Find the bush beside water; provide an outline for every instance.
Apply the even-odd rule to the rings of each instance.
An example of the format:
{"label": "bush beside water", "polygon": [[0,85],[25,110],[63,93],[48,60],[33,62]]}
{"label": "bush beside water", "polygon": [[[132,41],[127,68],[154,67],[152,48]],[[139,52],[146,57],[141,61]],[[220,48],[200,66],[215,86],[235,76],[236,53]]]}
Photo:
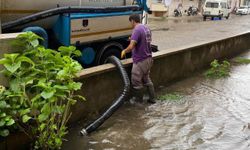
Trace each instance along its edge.
{"label": "bush beside water", "polygon": [[9,87],[0,86],[0,136],[7,137],[12,129],[18,129],[28,135],[30,139],[34,142],[32,147],[35,149],[60,149],[65,135],[67,134],[67,129],[66,124],[71,115],[70,111],[70,107],[76,103],[76,100],[84,100],[83,96],[75,95],[74,91],[80,90],[82,83],[72,80],[76,77],[76,73],[82,69],[81,65],[71,57],[76,57],[81,55],[81,52],[72,46],[68,47],[60,47],[57,51],[45,48],[39,45],[39,40],[44,40],[32,32],[27,32],[18,36],[14,43],[15,46],[18,53],[4,54],[4,58],[0,59],[0,63],[5,67],[2,72],[7,78],[9,83]]}
{"label": "bush beside water", "polygon": [[218,60],[214,59],[216,60],[212,61],[210,65],[212,67],[207,71],[205,72],[205,76],[209,78],[221,78],[229,76],[230,69],[230,65],[231,66],[229,62],[224,60],[222,63],[219,63]]}

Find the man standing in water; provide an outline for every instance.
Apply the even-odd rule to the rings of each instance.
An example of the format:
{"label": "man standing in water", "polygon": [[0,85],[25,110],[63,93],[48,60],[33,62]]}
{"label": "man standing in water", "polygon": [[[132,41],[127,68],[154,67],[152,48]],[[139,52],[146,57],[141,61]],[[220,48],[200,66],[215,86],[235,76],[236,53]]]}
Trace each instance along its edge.
{"label": "man standing in water", "polygon": [[153,62],[152,56],[151,45],[152,38],[151,37],[151,33],[150,29],[146,26],[140,23],[140,16],[137,14],[132,14],[129,18],[129,20],[133,28],[133,32],[131,37],[129,46],[121,52],[121,58],[125,57],[126,53],[132,52],[133,65],[131,73],[131,77],[134,95],[138,101],[142,102],[143,100],[143,86],[146,86],[149,95],[149,99],[148,102],[151,103],[155,103],[155,95],[154,86],[150,78],[150,70],[152,66]]}

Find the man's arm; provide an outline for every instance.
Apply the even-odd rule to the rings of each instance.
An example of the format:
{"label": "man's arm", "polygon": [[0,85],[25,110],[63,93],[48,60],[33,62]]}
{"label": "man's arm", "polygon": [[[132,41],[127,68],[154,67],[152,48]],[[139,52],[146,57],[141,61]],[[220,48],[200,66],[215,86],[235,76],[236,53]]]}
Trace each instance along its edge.
{"label": "man's arm", "polygon": [[136,41],[132,40],[131,39],[130,43],[127,48],[123,50],[121,54],[121,58],[124,58],[126,54],[127,53],[131,52],[135,47],[136,45]]}
{"label": "man's arm", "polygon": [[130,43],[126,49],[124,49],[126,52],[127,53],[131,52],[135,47],[136,45],[136,41],[132,40],[131,39]]}

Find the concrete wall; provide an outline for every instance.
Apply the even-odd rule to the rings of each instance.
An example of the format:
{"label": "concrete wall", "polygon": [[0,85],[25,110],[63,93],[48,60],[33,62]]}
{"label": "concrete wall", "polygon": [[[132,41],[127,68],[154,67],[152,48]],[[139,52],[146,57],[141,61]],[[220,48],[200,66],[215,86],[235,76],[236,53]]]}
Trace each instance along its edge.
{"label": "concrete wall", "polygon": [[[240,34],[224,39],[215,39],[212,41],[203,42],[189,45],[189,46],[180,47],[166,50],[160,50],[160,52],[154,53],[154,65],[151,72],[152,79],[154,83],[156,88],[160,86],[165,86],[174,81],[190,76],[194,72],[201,69],[205,66],[208,66],[212,60],[221,58],[232,57],[245,50],[248,50],[250,47],[250,32]],[[83,70],[77,75],[79,76],[76,80],[83,82],[83,88],[77,93],[84,96],[87,100],[86,102],[79,102],[71,109],[73,114],[70,122],[72,123],[78,120],[83,118],[91,120],[103,112],[106,108],[110,106],[114,99],[118,97],[122,89],[122,83],[119,75],[114,66],[109,64],[99,66]],[[132,64],[131,58],[126,60],[122,61],[129,73],[130,72]],[[6,52],[1,50],[10,50],[7,43],[5,43],[0,39],[0,47],[1,53]],[[13,137],[9,140],[3,141],[0,140],[0,146],[4,146],[8,145]],[[18,146],[17,142],[15,145],[11,144],[8,146]],[[15,141],[19,142],[18,140]]]}

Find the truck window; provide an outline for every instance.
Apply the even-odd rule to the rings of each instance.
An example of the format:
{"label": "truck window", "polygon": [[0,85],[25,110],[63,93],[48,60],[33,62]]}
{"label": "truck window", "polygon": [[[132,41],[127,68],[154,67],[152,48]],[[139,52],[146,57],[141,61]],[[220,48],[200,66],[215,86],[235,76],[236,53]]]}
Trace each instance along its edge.
{"label": "truck window", "polygon": [[221,7],[224,8],[226,8],[226,3],[221,3]]}
{"label": "truck window", "polygon": [[207,2],[206,5],[207,8],[218,8],[219,4],[217,3],[211,2]]}

